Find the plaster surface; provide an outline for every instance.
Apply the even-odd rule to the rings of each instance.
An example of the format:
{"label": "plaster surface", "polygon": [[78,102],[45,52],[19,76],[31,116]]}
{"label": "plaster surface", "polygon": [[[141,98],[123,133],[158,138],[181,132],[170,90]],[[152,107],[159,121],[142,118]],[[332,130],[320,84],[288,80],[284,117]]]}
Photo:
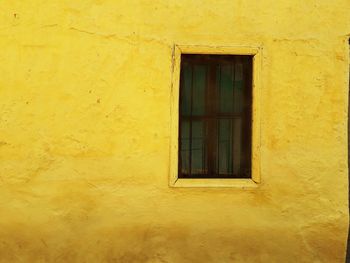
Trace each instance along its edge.
{"label": "plaster surface", "polygon": [[[347,40],[350,33],[350,2],[346,0],[309,1],[273,0],[255,1],[202,1],[90,0],[65,1],[14,0],[1,2],[0,11],[0,262],[343,262],[345,257],[348,223],[347,118],[349,49]],[[263,46],[261,74],[261,184],[255,189],[211,188],[169,188],[170,100],[173,44],[219,46],[246,45]]]}

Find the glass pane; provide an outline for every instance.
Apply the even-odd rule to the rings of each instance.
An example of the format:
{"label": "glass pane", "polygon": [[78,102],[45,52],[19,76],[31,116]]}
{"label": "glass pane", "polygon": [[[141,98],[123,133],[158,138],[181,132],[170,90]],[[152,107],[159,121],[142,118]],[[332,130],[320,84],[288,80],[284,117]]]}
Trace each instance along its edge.
{"label": "glass pane", "polygon": [[237,62],[235,65],[234,92],[234,112],[237,113],[241,113],[243,109],[243,102],[242,104],[243,96],[243,66],[241,62]]}
{"label": "glass pane", "polygon": [[218,160],[219,174],[222,175],[228,175],[232,173],[232,159],[233,161],[232,152],[232,120],[230,119],[223,119],[218,121],[219,125],[218,126]]}
{"label": "glass pane", "polygon": [[181,135],[181,141],[180,152],[181,158],[180,163],[181,161],[181,173],[184,174],[189,174],[189,169],[190,149],[190,122],[188,121],[183,121],[185,120],[181,121],[181,132],[180,137]]}
{"label": "glass pane", "polygon": [[192,124],[192,152],[191,169],[191,173],[194,174],[201,174],[205,173],[205,149],[204,145],[205,143],[205,139],[204,122],[202,121],[193,121]]}
{"label": "glass pane", "polygon": [[250,177],[244,171],[250,171],[251,161],[251,109],[252,97],[251,90],[252,58],[247,56],[199,55],[187,55],[181,55],[181,59],[180,108],[180,150],[179,163],[180,167],[179,176],[183,178],[239,178]]}
{"label": "glass pane", "polygon": [[195,65],[193,71],[193,98],[192,115],[201,115],[205,114],[205,100],[206,80],[206,66],[202,65]]}
{"label": "glass pane", "polygon": [[218,69],[219,71],[217,75],[218,86],[219,88],[219,92],[218,97],[219,95],[220,108],[220,112],[225,113],[232,113],[233,111],[233,95],[234,97],[233,90],[233,72],[232,65],[223,65],[220,67],[219,65]]}
{"label": "glass pane", "polygon": [[234,175],[237,175],[239,173],[241,166],[240,168],[241,160],[241,144],[242,138],[241,134],[242,126],[242,122],[240,118],[236,119],[234,119],[233,140],[233,171]]}
{"label": "glass pane", "polygon": [[192,75],[192,67],[188,65],[184,65],[182,71],[182,80],[181,97],[180,99],[181,103],[181,114],[184,115],[190,115],[191,111],[191,95]]}

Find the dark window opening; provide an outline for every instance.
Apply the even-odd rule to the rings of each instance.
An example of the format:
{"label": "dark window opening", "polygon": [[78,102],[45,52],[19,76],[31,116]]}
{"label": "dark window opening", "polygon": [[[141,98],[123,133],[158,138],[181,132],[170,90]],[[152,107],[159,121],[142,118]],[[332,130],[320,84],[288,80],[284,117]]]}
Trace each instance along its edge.
{"label": "dark window opening", "polygon": [[251,178],[251,150],[252,98],[252,56],[240,55],[202,55],[182,54],[181,59],[179,132],[179,178]]}

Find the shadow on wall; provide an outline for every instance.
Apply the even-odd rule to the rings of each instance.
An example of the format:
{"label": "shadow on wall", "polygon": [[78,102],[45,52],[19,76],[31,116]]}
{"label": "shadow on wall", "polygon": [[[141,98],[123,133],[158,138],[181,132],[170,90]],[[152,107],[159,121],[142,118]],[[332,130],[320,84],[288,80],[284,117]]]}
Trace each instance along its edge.
{"label": "shadow on wall", "polygon": [[[71,232],[62,233],[59,228],[49,233],[39,226],[37,228],[29,227],[23,224],[4,227],[0,232],[0,240],[7,240],[0,243],[0,262],[152,262],[182,262],[187,263],[208,262],[313,262],[317,261],[328,262],[341,262],[343,258],[342,241],[335,236],[329,237],[329,229],[323,233],[319,229],[324,229],[330,225],[319,224],[307,226],[307,230],[295,227],[291,228],[285,225],[268,227],[262,226],[252,229],[241,227],[208,229],[204,226],[185,226],[176,224],[167,226],[162,226],[154,224],[150,224],[119,227],[83,225],[79,228],[72,228]],[[335,221],[331,231],[338,232],[337,225]]]}

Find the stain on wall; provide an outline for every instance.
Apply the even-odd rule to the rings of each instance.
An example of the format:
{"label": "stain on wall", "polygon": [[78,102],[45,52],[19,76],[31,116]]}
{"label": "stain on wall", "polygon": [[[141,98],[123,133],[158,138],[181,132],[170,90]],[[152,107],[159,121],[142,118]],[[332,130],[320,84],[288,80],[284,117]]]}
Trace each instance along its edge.
{"label": "stain on wall", "polygon": [[[6,1],[1,5],[0,22],[0,262],[344,262],[348,227],[348,174],[347,167],[348,35],[350,31],[350,2],[346,0],[324,1],[239,1],[183,1],[108,0],[74,1],[26,1]],[[173,43],[180,44],[222,46],[243,45],[263,46],[261,120],[261,185],[256,189],[174,189],[168,187],[170,119],[171,54]]]}

